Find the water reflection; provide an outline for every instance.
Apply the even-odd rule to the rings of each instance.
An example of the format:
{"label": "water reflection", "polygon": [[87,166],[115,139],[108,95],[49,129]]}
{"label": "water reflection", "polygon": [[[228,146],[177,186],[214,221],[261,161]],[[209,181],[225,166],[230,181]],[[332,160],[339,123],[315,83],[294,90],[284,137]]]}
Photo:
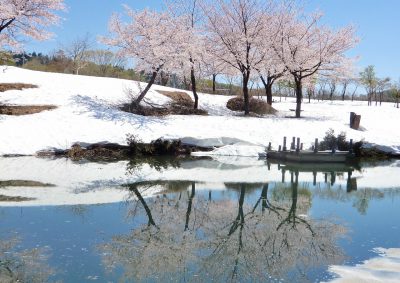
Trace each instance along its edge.
{"label": "water reflection", "polygon": [[[10,238],[0,233],[0,279],[16,275],[31,283],[39,270],[47,270],[46,249],[33,251],[32,247],[51,247],[52,254],[51,261],[60,273],[56,275],[39,272],[38,282],[56,279],[65,282],[79,282],[98,277],[102,282],[167,281],[258,281],[285,280],[292,282],[329,280],[328,267],[332,265],[354,265],[375,255],[365,254],[375,247],[396,248],[400,245],[396,236],[398,207],[400,192],[400,161],[395,161],[376,164],[297,166],[293,164],[271,164],[263,160],[246,159],[190,160],[153,159],[149,161],[137,160],[113,163],[73,163],[68,160],[0,159],[0,216],[5,230],[18,230],[22,245],[6,245]],[[34,253],[44,259],[39,267],[32,265],[25,254]]]}
{"label": "water reflection", "polygon": [[2,238],[0,242],[0,282],[4,283],[23,282],[30,282],[34,283],[47,282],[50,277],[54,274],[54,270],[47,264],[48,256],[48,251],[44,248],[38,248],[22,250],[19,246],[21,239],[19,239],[18,235],[13,235],[6,238]]}
{"label": "water reflection", "polygon": [[219,197],[213,198],[210,193],[196,192],[196,182],[182,184],[181,191],[159,195],[155,198],[145,199],[140,192],[150,188],[150,184],[142,185],[133,184],[128,187],[132,195],[130,206],[130,216],[143,223],[134,228],[130,234],[114,236],[110,242],[100,246],[103,256],[103,262],[110,271],[122,265],[125,273],[121,281],[142,280],[170,280],[183,281],[188,278],[197,278],[201,281],[214,280],[218,282],[229,281],[256,281],[274,278],[297,279],[302,277],[312,268],[341,262],[344,252],[337,246],[337,240],[346,233],[345,227],[326,219],[313,219],[307,215],[311,205],[311,192],[299,186],[297,173],[293,183],[288,186],[275,187],[269,194],[269,184],[263,184],[254,191],[254,186],[243,183],[227,183],[226,187],[237,196],[232,198]]}

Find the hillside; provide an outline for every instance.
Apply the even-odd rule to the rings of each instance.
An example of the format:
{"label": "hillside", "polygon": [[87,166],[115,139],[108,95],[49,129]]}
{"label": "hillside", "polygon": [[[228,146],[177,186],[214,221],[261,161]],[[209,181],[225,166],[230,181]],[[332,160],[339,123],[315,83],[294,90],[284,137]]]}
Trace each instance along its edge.
{"label": "hillside", "polygon": [[[118,105],[128,101],[127,89],[138,92],[138,84],[132,81],[126,80],[48,73],[27,70],[8,66],[0,75],[0,83],[24,83],[37,85],[38,88],[0,92],[0,103],[12,105],[55,105],[56,109],[31,115],[17,116],[0,115],[0,155],[16,154],[33,155],[40,150],[56,148],[61,149],[69,148],[75,143],[95,143],[104,141],[125,144],[127,134],[135,134],[146,143],[159,138],[174,139],[188,137],[195,143],[201,140],[209,145],[222,145],[226,142],[220,137],[227,137],[237,139],[242,142],[239,147],[231,147],[220,153],[231,155],[257,155],[270,141],[276,149],[284,136],[299,136],[307,147],[317,138],[322,138],[330,127],[337,133],[344,131],[348,137],[357,140],[363,139],[369,143],[378,145],[389,152],[400,154],[400,132],[397,128],[396,124],[400,117],[400,111],[391,104],[369,107],[363,102],[350,102],[332,101],[303,103],[303,119],[286,118],[294,114],[289,110],[296,108],[292,99],[272,105],[279,111],[278,115],[260,118],[254,117],[245,117],[226,108],[226,102],[231,97],[200,94],[200,107],[208,112],[210,116],[186,116],[144,117],[123,112],[118,109]],[[162,104],[170,100],[155,90],[173,90],[165,87],[153,86],[146,99],[154,103]],[[348,125],[350,111],[362,115],[361,124],[364,130],[360,131],[351,130]]]}

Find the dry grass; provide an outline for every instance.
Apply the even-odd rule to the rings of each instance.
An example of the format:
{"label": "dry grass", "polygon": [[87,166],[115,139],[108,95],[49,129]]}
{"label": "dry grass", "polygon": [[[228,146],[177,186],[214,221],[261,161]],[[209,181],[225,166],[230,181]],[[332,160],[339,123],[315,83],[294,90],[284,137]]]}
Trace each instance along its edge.
{"label": "dry grass", "polygon": [[39,105],[31,106],[33,105],[20,106],[4,105],[0,105],[0,115],[6,115],[17,116],[34,114],[39,113],[44,111],[56,109],[58,107],[51,105]]}
{"label": "dry grass", "polygon": [[172,99],[174,102],[176,104],[187,107],[193,107],[194,105],[194,103],[190,96],[185,92],[173,91],[166,91],[158,90],[156,91]]}
{"label": "dry grass", "polygon": [[[276,114],[277,110],[270,106],[269,104],[262,100],[251,97],[249,103],[250,112],[260,115]],[[227,103],[227,108],[233,111],[244,111],[244,101],[243,97],[237,97],[230,99]]]}
{"label": "dry grass", "polygon": [[38,86],[36,85],[31,84],[17,83],[0,83],[0,92],[3,92],[11,90],[20,90],[32,88],[38,88]]}

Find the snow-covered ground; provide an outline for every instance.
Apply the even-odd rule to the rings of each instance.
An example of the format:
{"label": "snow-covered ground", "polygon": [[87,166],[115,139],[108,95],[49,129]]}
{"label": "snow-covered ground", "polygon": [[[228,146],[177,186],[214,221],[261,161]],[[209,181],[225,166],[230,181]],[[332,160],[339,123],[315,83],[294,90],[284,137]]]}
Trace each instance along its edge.
{"label": "snow-covered ground", "polygon": [[[124,201],[129,197],[129,192],[121,185],[147,181],[196,181],[196,189],[226,190],[225,183],[267,183],[282,182],[282,170],[278,170],[278,165],[273,164],[268,168],[266,161],[249,158],[218,157],[214,160],[194,160],[180,161],[180,168],[170,167],[159,171],[147,164],[138,167],[132,173],[127,171],[128,162],[124,161],[112,163],[77,163],[65,158],[53,159],[45,159],[33,157],[15,157],[11,158],[0,158],[0,181],[13,180],[29,180],[54,185],[54,187],[0,187],[0,195],[14,197],[34,198],[33,200],[21,202],[0,202],[0,206],[26,206],[91,204],[112,203]],[[360,171],[353,172],[352,177],[357,179],[358,189],[364,188],[384,190],[399,190],[400,178],[399,170],[400,166],[400,161],[385,162],[373,167],[365,167]],[[309,172],[301,172],[299,176],[299,182],[313,183],[313,174]],[[156,186],[144,192],[145,197],[166,189],[161,186]],[[336,185],[346,188],[347,174],[336,178]],[[325,183],[324,174],[318,173],[316,181],[320,183]],[[286,171],[286,181],[290,181],[290,173]]]}
{"label": "snow-covered ground", "polygon": [[[121,112],[114,106],[127,101],[127,89],[138,91],[137,83],[125,80],[39,72],[12,67],[8,67],[5,71],[0,73],[0,82],[14,82],[37,84],[39,88],[20,91],[8,91],[0,94],[0,103],[20,105],[29,105],[52,104],[59,107],[54,110],[20,117],[0,115],[0,155],[13,154],[31,155],[41,150],[53,148],[66,149],[76,142],[93,143],[105,141],[125,144],[126,134],[135,134],[147,143],[160,137],[173,139],[186,137],[193,140],[217,141],[217,145],[221,145],[222,136],[231,143],[236,138],[242,147],[219,149],[218,155],[254,155],[260,151],[271,141],[276,149],[284,136],[290,137],[295,136],[301,137],[306,146],[311,145],[315,138],[322,138],[330,127],[337,133],[343,131],[347,133],[347,137],[356,140],[364,140],[382,146],[388,151],[400,154],[400,133],[397,124],[400,118],[400,110],[393,107],[393,104],[369,107],[363,102],[315,102],[303,104],[303,119],[290,119],[284,117],[294,113],[289,110],[295,108],[294,100],[289,99],[273,106],[280,111],[278,115],[261,118],[246,118],[226,109],[226,102],[231,97],[200,94],[200,107],[208,111],[210,116],[191,116],[144,117]],[[155,91],[158,89],[167,90],[171,89],[155,85],[147,96],[148,100],[160,104],[168,102],[168,98]],[[348,125],[350,111],[362,115],[361,124],[365,131],[351,130]],[[257,147],[244,146],[244,143],[250,143]]]}

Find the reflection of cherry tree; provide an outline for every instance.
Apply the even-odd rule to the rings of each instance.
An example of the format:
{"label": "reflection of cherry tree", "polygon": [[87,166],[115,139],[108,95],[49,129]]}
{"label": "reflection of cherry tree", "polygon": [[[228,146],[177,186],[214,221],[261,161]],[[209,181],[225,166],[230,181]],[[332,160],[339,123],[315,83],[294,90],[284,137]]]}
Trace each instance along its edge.
{"label": "reflection of cherry tree", "polygon": [[[101,246],[106,267],[112,269],[120,265],[124,268],[126,279],[137,279],[177,280],[190,279],[196,281],[196,274],[201,275],[201,280],[232,281],[267,279],[271,276],[277,278],[297,277],[306,274],[309,268],[336,263],[343,257],[336,243],[337,238],[344,233],[344,229],[339,225],[323,220],[314,220],[299,216],[310,208],[310,195],[302,194],[295,181],[290,188],[292,192],[289,198],[278,201],[269,199],[269,184],[261,184],[261,190],[253,191],[250,196],[247,184],[226,184],[239,193],[237,201],[226,199],[211,199],[204,194],[196,193],[195,183],[188,184],[184,192],[159,196],[151,199],[141,197],[142,189],[134,185],[130,187],[135,198],[132,215],[142,222],[129,235],[115,236],[111,242]],[[253,199],[254,194],[260,194],[259,198]]]}
{"label": "reflection of cherry tree", "polygon": [[[223,280],[228,278],[240,281],[249,278],[257,280],[271,276],[281,278],[287,277],[289,273],[294,276],[305,273],[308,268],[322,264],[335,262],[341,259],[342,255],[335,243],[338,236],[344,232],[343,228],[327,221],[317,220],[307,220],[297,215],[309,208],[309,197],[298,197],[296,182],[292,186],[292,197],[290,202],[273,203],[268,198],[268,186],[264,185],[259,199],[254,206],[244,203],[246,188],[245,184],[241,189],[237,208],[238,212],[236,217],[229,216],[229,212],[220,207],[215,209],[219,213],[213,213],[212,221],[205,229],[210,240],[208,244],[212,249],[212,253],[203,263],[203,270],[214,270],[214,279]],[[230,224],[226,225],[228,219],[235,219]]]}
{"label": "reflection of cherry tree", "polygon": [[0,282],[33,282],[31,283],[40,282],[47,282],[54,272],[47,264],[47,257],[44,249],[36,248],[29,250],[18,251],[17,247],[20,241],[17,237],[13,237],[10,239],[0,239]]}
{"label": "reflection of cherry tree", "polygon": [[150,199],[146,199],[142,197],[143,190],[149,188],[149,185],[139,187],[136,185],[131,185],[130,190],[134,199],[130,216],[142,219],[143,223],[134,229],[131,234],[124,236],[117,236],[113,238],[113,241],[101,247],[104,252],[104,263],[110,270],[119,265],[124,266],[125,275],[126,279],[134,279],[138,280],[146,278],[152,278],[161,281],[166,280],[170,281],[176,276],[180,277],[187,272],[187,264],[196,261],[197,257],[196,252],[196,243],[199,239],[194,231],[199,229],[200,222],[197,222],[198,206],[195,199],[195,184],[189,184],[191,188],[187,195],[180,193],[176,194],[172,197],[161,195]]}

